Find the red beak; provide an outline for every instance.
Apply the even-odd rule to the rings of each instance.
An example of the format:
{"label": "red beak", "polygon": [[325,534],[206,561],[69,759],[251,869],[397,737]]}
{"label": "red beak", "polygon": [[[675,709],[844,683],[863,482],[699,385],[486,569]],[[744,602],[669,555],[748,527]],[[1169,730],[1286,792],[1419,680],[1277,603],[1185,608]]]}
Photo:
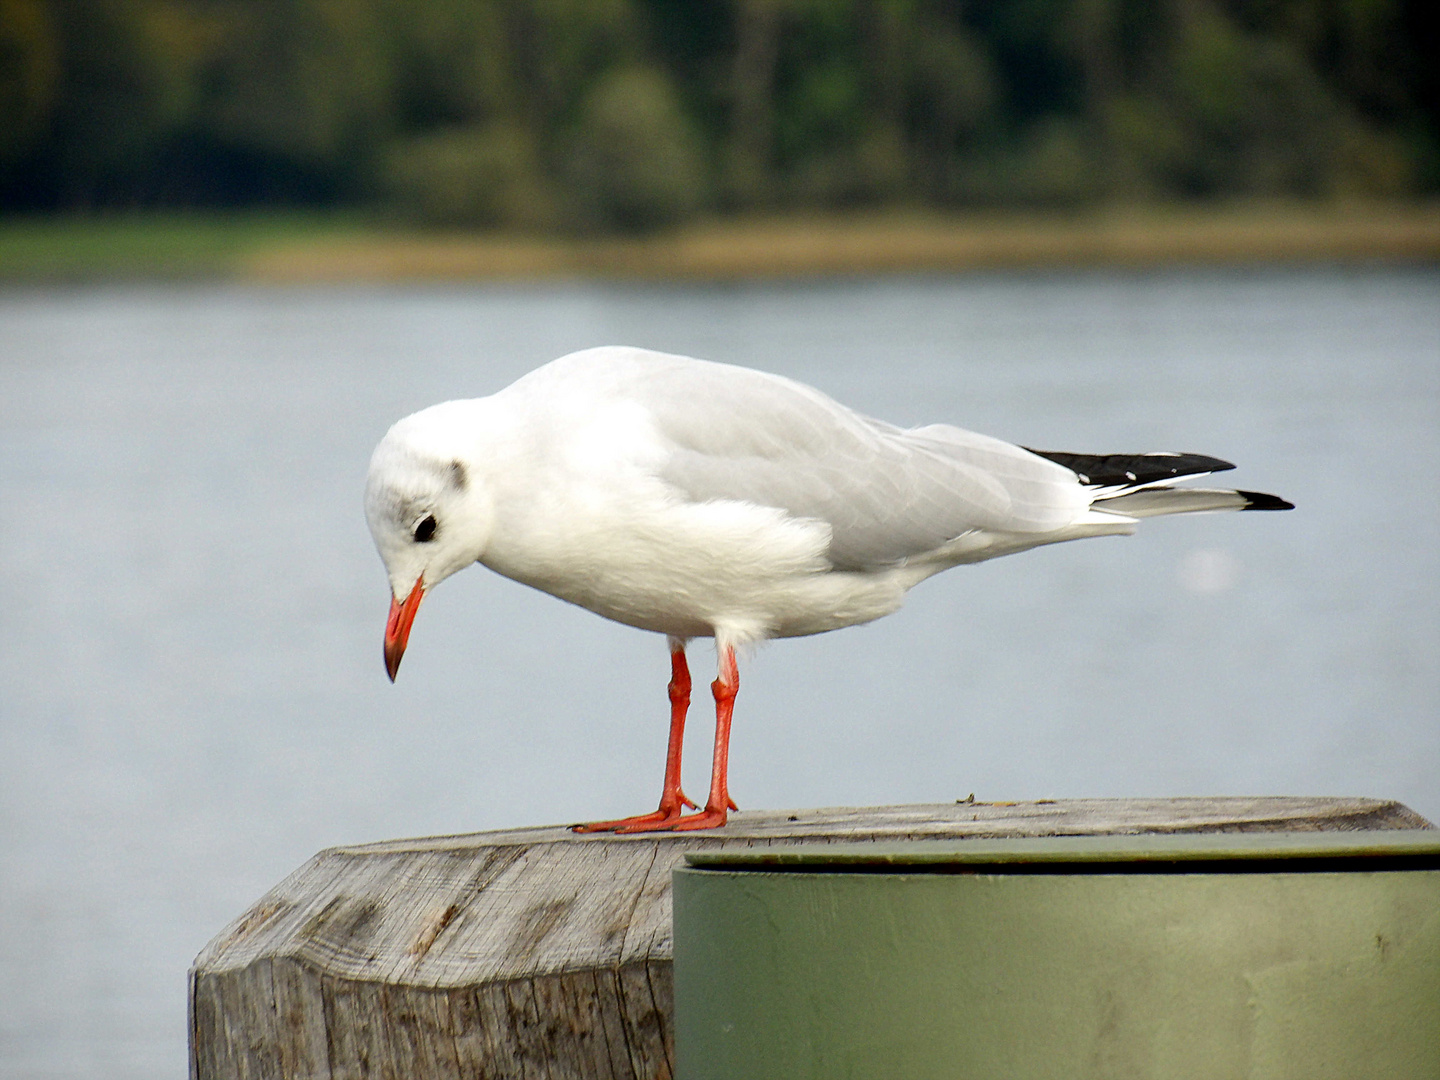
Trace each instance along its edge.
{"label": "red beak", "polygon": [[408,597],[402,602],[393,597],[384,637],[384,654],[386,669],[390,679],[394,681],[407,644],[413,622],[424,595],[423,577],[417,580]]}

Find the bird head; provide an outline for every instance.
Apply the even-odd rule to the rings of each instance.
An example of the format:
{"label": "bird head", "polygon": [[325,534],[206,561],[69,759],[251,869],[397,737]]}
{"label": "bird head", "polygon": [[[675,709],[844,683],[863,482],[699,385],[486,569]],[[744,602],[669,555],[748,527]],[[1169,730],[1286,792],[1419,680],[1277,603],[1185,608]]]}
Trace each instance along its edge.
{"label": "bird head", "polygon": [[420,601],[436,584],[479,559],[484,551],[492,518],[490,501],[451,415],[459,402],[433,407],[396,423],[372,455],[365,494],[366,518],[377,549],[385,565],[393,596],[385,633],[384,652],[387,672],[394,681]]}

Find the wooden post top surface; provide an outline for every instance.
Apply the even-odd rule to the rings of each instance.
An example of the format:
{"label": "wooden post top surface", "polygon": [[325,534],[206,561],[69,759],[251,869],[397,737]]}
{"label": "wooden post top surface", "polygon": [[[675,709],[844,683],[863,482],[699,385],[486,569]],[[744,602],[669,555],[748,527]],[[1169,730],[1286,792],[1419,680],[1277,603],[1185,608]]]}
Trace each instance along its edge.
{"label": "wooden post top surface", "polygon": [[1236,831],[1301,831],[1430,828],[1430,823],[1398,802],[1360,798],[1220,797],[1216,798],[1059,800],[1013,803],[962,802],[949,804],[736,813],[724,828],[699,833],[577,834],[560,825],[327,848],[298,869],[221,932],[195,960],[197,978],[237,971],[263,960],[287,959],[332,978],[443,989],[670,960],[670,874],[686,851],[804,842],[904,841],[958,838]]}
{"label": "wooden post top surface", "polygon": [[320,852],[225,928],[198,957],[190,973],[191,1076],[197,1080],[331,1080],[372,1075],[432,1080],[571,1080],[674,1080],[671,870],[691,851],[802,843],[1229,831],[1306,831],[1428,828],[1430,823],[1394,801],[1341,798],[1197,798],[979,803],[740,813],[723,829],[686,834],[578,835],[561,826],[341,846]]}

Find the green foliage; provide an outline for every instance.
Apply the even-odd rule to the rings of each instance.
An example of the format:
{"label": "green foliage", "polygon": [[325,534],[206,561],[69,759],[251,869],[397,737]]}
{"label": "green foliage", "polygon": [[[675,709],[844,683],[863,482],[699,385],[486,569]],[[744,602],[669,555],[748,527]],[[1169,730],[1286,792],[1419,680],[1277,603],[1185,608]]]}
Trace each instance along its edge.
{"label": "green foliage", "polygon": [[1248,37],[1216,16],[1198,20],[1177,48],[1174,99],[1176,116],[1189,130],[1191,147],[1185,163],[1188,183],[1199,193],[1275,195],[1294,192],[1313,194],[1320,190],[1337,147],[1340,116],[1338,105],[1294,49],[1279,41]]}
{"label": "green foliage", "polygon": [[200,108],[200,121],[218,142],[241,151],[289,162],[303,169],[329,171],[363,161],[376,136],[389,130],[393,79],[388,43],[382,36],[374,5],[366,0],[229,0],[226,30],[206,63],[204,100]]}
{"label": "green foliage", "polygon": [[518,112],[516,76],[507,44],[506,24],[499,4],[482,0],[437,0],[419,5],[409,0],[393,0],[382,10],[390,40],[390,58],[394,68],[394,102],[399,125],[413,131],[484,121]]}
{"label": "green foliage", "polygon": [[373,226],[327,212],[290,211],[229,214],[145,211],[138,213],[118,213],[102,216],[20,216],[0,221],[0,281],[74,281],[136,278],[186,278],[196,275],[225,276],[235,274],[249,255],[296,243],[342,241],[373,234]]}
{"label": "green foliage", "polygon": [[63,80],[49,116],[49,141],[40,147],[69,199],[84,205],[103,203],[121,194],[142,175],[148,158],[185,113],[189,89],[157,30],[154,6],[117,0],[55,0],[49,6],[52,25],[59,28],[59,59]]}
{"label": "green foliage", "polygon": [[653,230],[713,209],[893,204],[1070,206],[1108,200],[1415,195],[1440,189],[1440,93],[1422,0],[510,0],[0,0],[0,210],[153,205],[382,203],[400,215],[441,225],[518,229]]}
{"label": "green foliage", "polygon": [[0,0],[0,116],[7,118],[0,126],[0,163],[14,162],[29,149],[54,109],[59,71],[59,45],[45,5],[39,0]]}
{"label": "green foliage", "polygon": [[412,219],[435,225],[473,227],[544,228],[554,223],[557,213],[532,140],[523,127],[499,120],[489,124],[450,128],[392,143],[382,167],[380,188],[394,208]]}
{"label": "green foliage", "polygon": [[637,67],[612,70],[600,79],[583,102],[567,142],[562,169],[577,225],[594,228],[645,231],[682,220],[704,202],[705,178],[692,130],[668,81],[657,69]]}

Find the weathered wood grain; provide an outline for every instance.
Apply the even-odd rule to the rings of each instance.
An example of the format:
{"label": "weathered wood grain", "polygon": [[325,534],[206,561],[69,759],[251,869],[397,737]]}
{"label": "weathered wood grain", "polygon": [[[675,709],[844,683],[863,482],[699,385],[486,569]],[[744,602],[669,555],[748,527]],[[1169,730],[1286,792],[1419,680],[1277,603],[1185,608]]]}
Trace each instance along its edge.
{"label": "weathered wood grain", "polygon": [[577,835],[560,826],[338,847],[319,853],[219,933],[196,960],[190,975],[191,1074],[199,1080],[348,1080],[352,1078],[530,1080],[670,1078],[673,1070],[670,899],[670,873],[686,851],[787,842],[888,841],[984,837],[1239,831],[1296,831],[1427,828],[1430,824],[1400,804],[1375,799],[1215,798],[1211,799],[1041,801],[743,813],[724,828],[701,834]]}

